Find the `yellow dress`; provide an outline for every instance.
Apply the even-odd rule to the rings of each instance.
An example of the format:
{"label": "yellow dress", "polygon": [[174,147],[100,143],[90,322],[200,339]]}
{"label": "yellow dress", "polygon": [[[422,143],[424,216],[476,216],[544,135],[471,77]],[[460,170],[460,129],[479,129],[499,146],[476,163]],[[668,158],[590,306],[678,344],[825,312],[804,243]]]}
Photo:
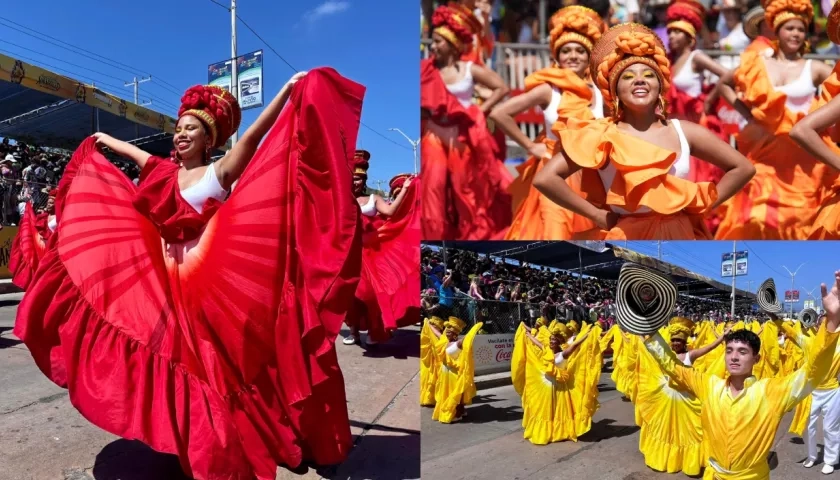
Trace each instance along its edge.
{"label": "yellow dress", "polygon": [[757,379],[770,378],[778,376],[781,370],[781,351],[778,342],[778,336],[779,328],[772,320],[764,323],[763,329],[756,321],[750,330],[757,334],[760,330],[760,357],[758,362],[754,365],[753,374]]}
{"label": "yellow dress", "polygon": [[783,415],[810,394],[829,372],[833,355],[837,345],[838,333],[828,333],[823,326],[815,337],[810,356],[803,367],[787,377],[766,378],[761,380],[751,377],[745,382],[744,389],[738,396],[733,398],[728,381],[690,368],[686,368],[678,362],[661,335],[654,335],[644,342],[645,346],[668,375],[684,386],[700,400],[701,410],[701,421],[708,467],[704,473],[704,480],[765,480],[771,478],[767,458]]}
{"label": "yellow dress", "polygon": [[591,418],[597,408],[597,379],[600,375],[600,351],[599,341],[600,331],[594,332],[583,342],[569,359],[565,359],[555,364],[556,355],[546,344],[541,350],[525,336],[525,327],[521,325],[515,336],[512,360],[512,376],[514,387],[522,397],[524,438],[537,445],[567,440],[575,441],[591,428]]}
{"label": "yellow dress", "polygon": [[434,351],[434,346],[438,339],[435,337],[430,324],[429,319],[426,319],[421,330],[420,339],[421,344],[420,349],[420,406],[433,406],[435,403],[435,389],[439,367]]}
{"label": "yellow dress", "polygon": [[635,399],[636,389],[638,351],[638,338],[634,336],[625,336],[617,324],[611,327],[604,338],[602,344],[602,350],[607,349],[612,343],[613,353],[613,370],[611,377],[616,386],[616,389],[631,400]]}
{"label": "yellow dress", "polygon": [[[704,463],[703,437],[700,416],[700,402],[695,395],[689,392],[686,387],[673,380],[661,369],[653,356],[645,349],[639,349],[639,363],[638,392],[635,402],[637,414],[641,418],[639,448],[645,459],[645,465],[657,471],[671,473],[683,472],[687,475],[698,475]],[[669,347],[666,353],[673,357],[673,362],[683,363]]]}
{"label": "yellow dress", "polygon": [[442,423],[451,423],[455,418],[456,410],[459,405],[470,405],[476,393],[474,381],[473,341],[484,323],[477,323],[469,331],[463,340],[463,349],[453,354],[449,352],[450,343],[445,335],[440,336],[434,346],[434,354],[439,363],[438,376],[435,391],[435,407],[432,418]]}

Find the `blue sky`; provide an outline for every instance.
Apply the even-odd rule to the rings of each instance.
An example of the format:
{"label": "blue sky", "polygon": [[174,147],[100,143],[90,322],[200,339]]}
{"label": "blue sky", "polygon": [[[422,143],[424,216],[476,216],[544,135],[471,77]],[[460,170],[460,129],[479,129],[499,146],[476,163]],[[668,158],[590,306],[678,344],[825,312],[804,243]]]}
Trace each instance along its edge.
{"label": "blue sky", "polygon": [[[795,289],[800,290],[800,302],[794,305],[794,311],[802,309],[802,300],[806,299],[809,291],[813,290],[813,295],[819,305],[820,293],[819,284],[825,282],[830,289],[834,271],[840,269],[840,242],[818,241],[747,241],[737,243],[737,251],[749,251],[748,275],[736,277],[736,288],[754,291],[767,277],[773,277],[779,291],[790,290],[791,278],[783,266],[794,272],[804,262],[795,279]],[[727,284],[731,282],[731,277],[720,277],[721,254],[732,251],[732,242],[720,241],[668,241],[662,243],[662,260],[678,265]],[[658,242],[631,241],[626,243],[628,248],[654,257],[658,255]],[[624,242],[616,242],[620,246],[624,246]]]}
{"label": "blue sky", "polygon": [[[132,100],[134,91],[121,85],[136,75],[152,75],[153,80],[140,85],[140,100],[152,100],[151,108],[175,116],[182,91],[191,85],[207,83],[207,65],[229,58],[231,25],[229,12],[211,0],[144,0],[140,2],[116,2],[105,0],[42,0],[36,4],[25,2],[5,2],[0,13],[0,52],[96,85],[108,92]],[[364,0],[320,0],[310,1],[238,0],[237,14],[297,70],[306,70],[321,66],[331,66],[347,77],[367,86],[362,121],[371,128],[361,127],[358,146],[372,152],[369,186],[375,187],[374,180],[388,181],[395,174],[413,171],[413,157],[409,143],[391,128],[399,128],[415,140],[419,137],[419,73],[417,3]],[[261,49],[265,51],[265,102],[269,101],[294,72],[240,21],[237,28],[239,54]],[[46,42],[42,33],[126,65],[110,65]],[[244,111],[242,127],[247,127],[257,116],[260,108]],[[217,0],[225,6],[230,0]]]}

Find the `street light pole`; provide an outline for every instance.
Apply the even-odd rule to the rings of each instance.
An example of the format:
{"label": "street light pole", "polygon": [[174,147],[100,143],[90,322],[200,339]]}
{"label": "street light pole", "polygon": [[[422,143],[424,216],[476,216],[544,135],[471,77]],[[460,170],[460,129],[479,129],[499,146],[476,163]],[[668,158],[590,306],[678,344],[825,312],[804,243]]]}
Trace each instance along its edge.
{"label": "street light pole", "polygon": [[[791,276],[791,295],[793,295],[795,276],[801,268],[806,263],[802,263],[796,270],[795,272],[791,272],[787,267],[783,265],[783,267]],[[793,318],[793,301],[790,302],[791,308],[790,310],[791,318]]]}
{"label": "street light pole", "polygon": [[398,128],[389,128],[388,131],[394,131],[402,135],[409,143],[412,147],[413,154],[414,160],[414,174],[416,175],[418,171],[417,156],[417,149],[420,143],[420,139],[413,141],[411,138]]}

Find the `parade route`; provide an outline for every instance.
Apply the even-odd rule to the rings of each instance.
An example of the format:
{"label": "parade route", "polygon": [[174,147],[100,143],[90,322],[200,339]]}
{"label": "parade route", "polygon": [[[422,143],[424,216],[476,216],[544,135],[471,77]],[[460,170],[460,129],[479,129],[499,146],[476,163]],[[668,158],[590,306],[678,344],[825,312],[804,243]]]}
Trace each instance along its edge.
{"label": "parade route", "polygon": [[[575,442],[561,442],[537,447],[523,438],[521,403],[512,385],[479,391],[472,406],[467,407],[467,417],[462,422],[446,425],[433,421],[431,408],[422,408],[422,444],[421,471],[424,478],[476,479],[495,478],[535,480],[539,479],[658,480],[678,480],[692,478],[685,475],[654,472],[647,467],[638,449],[639,429],[635,424],[632,404],[621,399],[607,373],[602,373],[599,400],[601,405],[593,420],[592,430]],[[771,458],[772,480],[825,479],[840,476],[840,471],[828,476],[821,474],[822,463],[806,470],[801,464],[807,453],[800,439],[787,433],[793,413],[786,415],[775,441],[775,458]]]}
{"label": "parade route", "polygon": [[[66,391],[52,384],[37,368],[25,346],[12,333],[16,309],[22,294],[0,295],[0,446],[0,478],[11,480],[103,480],[184,479],[175,456],[157,453],[138,441],[125,440],[105,432],[89,423],[71,405]],[[302,467],[293,472],[279,467],[276,479],[312,479],[325,478],[347,480],[377,479],[398,480],[419,478],[420,434],[420,419],[417,413],[418,383],[419,327],[402,329],[390,343],[380,346],[377,353],[368,352],[356,346],[337,345],[339,359],[345,379],[350,419],[355,446],[345,463],[334,467]]]}

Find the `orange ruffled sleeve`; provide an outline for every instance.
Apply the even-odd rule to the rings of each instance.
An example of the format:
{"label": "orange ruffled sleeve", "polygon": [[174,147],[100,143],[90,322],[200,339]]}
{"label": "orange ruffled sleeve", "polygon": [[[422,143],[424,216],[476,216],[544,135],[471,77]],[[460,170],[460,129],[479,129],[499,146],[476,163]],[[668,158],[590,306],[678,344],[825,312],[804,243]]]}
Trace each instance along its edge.
{"label": "orange ruffled sleeve", "polygon": [[[600,207],[606,205],[615,206],[633,212],[642,207],[647,207],[658,214],[669,215],[684,211],[690,214],[701,214],[707,211],[718,198],[716,187],[712,182],[700,182],[696,183],[673,176],[668,172],[676,160],[677,154],[632,136],[621,133],[610,119],[583,121],[570,119],[566,128],[553,130],[560,140],[558,147],[562,149],[567,159],[583,169],[582,190],[589,201]],[[605,190],[597,171],[606,166],[610,161],[617,171],[609,191]]]}
{"label": "orange ruffled sleeve", "polygon": [[764,50],[757,50],[745,51],[741,56],[741,62],[734,77],[736,91],[743,95],[742,101],[750,108],[754,121],[762,127],[776,135],[789,133],[794,124],[805,115],[790,111],[785,107],[786,95],[774,88],[767,72],[763,54]]}

